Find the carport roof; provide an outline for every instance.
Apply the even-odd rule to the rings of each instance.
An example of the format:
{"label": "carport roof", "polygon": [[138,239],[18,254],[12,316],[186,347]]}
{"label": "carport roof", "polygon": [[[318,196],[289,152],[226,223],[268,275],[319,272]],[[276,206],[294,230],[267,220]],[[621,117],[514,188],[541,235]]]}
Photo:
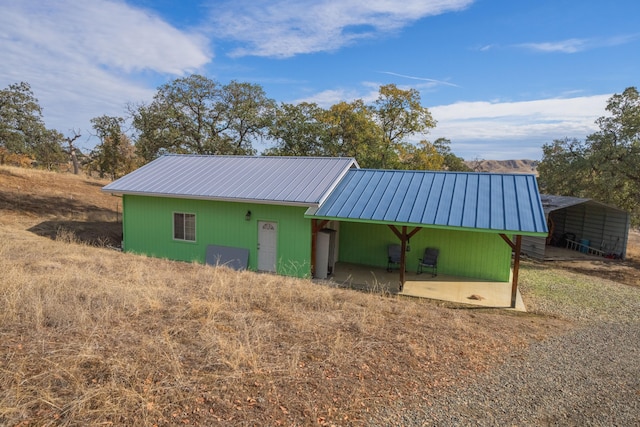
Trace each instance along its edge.
{"label": "carport roof", "polygon": [[349,169],[358,166],[354,158],[308,157],[183,155],[165,155],[105,186],[102,191],[115,194],[126,194],[163,197],[198,199],[304,206],[317,206],[322,203]]}
{"label": "carport roof", "polygon": [[546,235],[548,231],[535,176],[520,174],[498,174],[428,171],[410,171],[351,169],[319,208],[310,208],[305,216],[311,218],[438,228],[459,229],[521,235]]}
{"label": "carport roof", "polygon": [[597,205],[623,213],[627,213],[627,212],[617,207],[610,205],[588,198],[581,198],[566,196],[553,195],[541,194],[541,199],[544,211],[547,214],[554,211],[586,203]]}

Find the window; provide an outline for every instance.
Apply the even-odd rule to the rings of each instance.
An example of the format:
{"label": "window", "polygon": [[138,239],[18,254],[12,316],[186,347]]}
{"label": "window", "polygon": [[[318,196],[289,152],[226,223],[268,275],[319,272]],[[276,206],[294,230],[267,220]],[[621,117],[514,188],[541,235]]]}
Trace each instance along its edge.
{"label": "window", "polygon": [[195,214],[181,213],[174,213],[174,239],[179,240],[194,241],[196,240],[195,229]]}

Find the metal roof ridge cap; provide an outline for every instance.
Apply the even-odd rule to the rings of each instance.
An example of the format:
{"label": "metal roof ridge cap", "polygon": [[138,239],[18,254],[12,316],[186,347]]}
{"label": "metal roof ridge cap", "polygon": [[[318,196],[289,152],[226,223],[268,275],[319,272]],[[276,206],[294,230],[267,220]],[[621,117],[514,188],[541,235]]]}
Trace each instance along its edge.
{"label": "metal roof ridge cap", "polygon": [[344,168],[344,169],[327,189],[324,191],[323,195],[318,202],[318,206],[322,206],[322,205],[335,190],[342,181],[351,170],[354,163],[357,167],[353,170],[364,170],[359,168],[359,166],[354,158],[352,158],[352,162],[350,162],[348,166]]}
{"label": "metal roof ridge cap", "polygon": [[539,219],[541,220],[543,229],[547,229],[546,230],[548,234],[548,227],[544,210],[544,207],[542,202],[538,184],[537,179],[534,175],[532,179],[535,188],[536,194],[536,199],[538,203],[538,215],[540,215]]}

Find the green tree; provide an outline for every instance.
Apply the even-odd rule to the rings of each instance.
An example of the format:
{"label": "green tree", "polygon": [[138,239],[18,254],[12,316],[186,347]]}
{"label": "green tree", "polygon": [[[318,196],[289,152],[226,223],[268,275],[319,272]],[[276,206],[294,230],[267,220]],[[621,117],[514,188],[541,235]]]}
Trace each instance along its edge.
{"label": "green tree", "polygon": [[640,224],[640,147],[640,97],[635,87],[629,87],[621,94],[615,94],[608,100],[606,111],[610,114],[601,117],[595,122],[600,127],[598,131],[587,136],[584,142],[576,140],[558,140],[543,146],[543,159],[538,167],[541,189],[546,192],[581,197],[588,197],[629,210],[632,214],[632,220],[635,225]]}
{"label": "green tree", "polygon": [[427,108],[422,106],[420,94],[416,89],[403,90],[392,84],[380,87],[378,97],[372,107],[372,111],[382,133],[382,142],[377,152],[376,158],[372,166],[380,168],[394,168],[399,166],[399,156],[401,148],[408,138],[417,134],[422,134],[434,127],[436,123]]}
{"label": "green tree", "polygon": [[629,87],[621,94],[615,94],[610,98],[606,108],[610,115],[601,117],[596,122],[601,130],[588,136],[586,143],[589,147],[589,163],[592,170],[592,182],[591,193],[600,200],[640,214],[640,153],[640,95],[635,87]]}
{"label": "green tree", "polygon": [[265,138],[268,134],[268,129],[275,117],[276,103],[268,97],[261,86],[254,84],[233,81],[222,88],[222,95],[219,108],[224,110],[224,114],[226,118],[226,127],[225,132],[232,142],[231,154],[255,154],[256,152],[252,145],[254,141]]}
{"label": "green tree", "polygon": [[400,168],[412,170],[436,170],[459,171],[470,171],[471,169],[465,164],[463,159],[453,154],[450,148],[450,140],[443,138],[439,138],[432,143],[423,139],[417,145],[406,143],[400,147]]}
{"label": "green tree", "polygon": [[264,151],[264,155],[291,156],[323,156],[327,155],[325,144],[327,140],[328,126],[321,119],[325,113],[323,109],[316,104],[303,102],[299,104],[292,104],[282,103],[277,109],[274,122],[269,130],[269,138],[276,141],[275,146]]}
{"label": "green tree", "polygon": [[574,138],[556,139],[552,143],[543,145],[543,159],[538,166],[539,180],[540,189],[545,193],[578,197],[588,197],[589,183],[592,177],[590,165],[588,159],[588,147],[584,142]]}
{"label": "green tree", "polygon": [[117,117],[105,115],[90,119],[97,136],[100,141],[93,150],[90,155],[91,159],[89,169],[97,171],[101,177],[107,176],[114,179],[132,171],[137,167],[137,163],[134,148],[128,136],[123,132],[122,127],[125,121],[123,117]]}
{"label": "green tree", "polygon": [[232,82],[224,86],[201,75],[192,75],[184,78],[180,78],[159,87],[153,101],[149,104],[130,108],[133,118],[133,125],[138,133],[136,148],[139,155],[148,162],[164,152],[177,153],[216,154],[254,154],[253,142],[265,136],[272,119],[275,103],[268,98],[260,86],[246,83]]}
{"label": "green tree", "polygon": [[37,141],[32,150],[34,156],[38,164],[39,165],[49,170],[57,170],[61,163],[66,163],[68,157],[62,147],[64,140],[64,136],[59,132],[55,130],[49,130],[45,129],[37,138]]}
{"label": "green tree", "polygon": [[450,146],[452,142],[446,138],[439,138],[433,143],[438,153],[443,156],[444,160],[443,169],[449,171],[457,171],[468,172],[472,169],[465,163],[464,159],[455,155],[452,151]]}
{"label": "green tree", "polygon": [[[420,104],[420,96],[418,90],[401,90],[394,85],[380,86],[378,99],[371,105],[366,105],[360,98],[350,103],[340,102],[326,110],[313,103],[289,104],[282,104],[278,109],[274,123],[269,132],[269,137],[275,141],[275,145],[264,152],[269,155],[331,156],[346,156],[356,158],[361,167],[372,168],[404,168],[419,167],[424,169],[433,163],[439,168],[444,166],[444,153],[439,151],[447,145],[440,142],[432,144],[426,143],[416,146],[409,143],[408,139],[418,134],[425,133],[436,124],[428,110]],[[446,160],[453,161],[455,157],[449,152],[446,156]],[[433,149],[433,156],[428,153]]]}
{"label": "green tree", "polygon": [[35,160],[37,164],[48,169],[55,169],[61,163],[65,161],[65,157],[62,147],[63,139],[61,134],[55,130],[46,129],[42,116],[42,110],[28,83],[21,82],[16,84],[11,84],[7,88],[0,90],[0,149],[9,154],[23,159],[19,162],[23,164],[25,159],[29,158]]}
{"label": "green tree", "polygon": [[326,131],[323,136],[327,139],[323,142],[324,150],[324,155],[338,157],[354,157],[361,167],[368,168],[374,164],[382,139],[382,134],[374,119],[370,108],[366,106],[362,100],[358,99],[350,103],[341,102],[320,113],[318,119],[326,125]]}
{"label": "green tree", "polygon": [[399,164],[396,168],[410,170],[444,170],[444,157],[437,150],[435,145],[426,140],[422,140],[417,144],[405,143],[398,147],[399,153]]}
{"label": "green tree", "polygon": [[10,153],[26,155],[33,155],[34,147],[41,138],[45,130],[42,115],[41,108],[28,83],[21,82],[16,84],[11,84],[7,88],[0,90],[0,147],[4,148]]}

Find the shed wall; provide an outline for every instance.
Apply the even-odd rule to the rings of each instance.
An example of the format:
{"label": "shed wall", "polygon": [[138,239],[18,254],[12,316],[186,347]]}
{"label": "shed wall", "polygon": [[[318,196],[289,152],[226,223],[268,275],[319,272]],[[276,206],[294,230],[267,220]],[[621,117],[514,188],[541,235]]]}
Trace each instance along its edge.
{"label": "shed wall", "polygon": [[[552,211],[549,215],[554,223],[554,234],[559,237],[566,233],[572,233],[576,235],[576,241],[589,240],[591,247],[608,252],[620,254],[625,258],[630,224],[629,216],[626,212],[593,202],[586,202],[580,204]],[[523,252],[536,259],[544,259],[546,252],[546,238],[523,236],[522,245]]]}
{"label": "shed wall", "polygon": [[[510,281],[511,249],[498,234],[423,228],[409,240],[411,249],[406,258],[408,271],[417,270],[418,261],[426,247],[437,247],[440,251],[438,271],[443,274],[497,281]],[[399,243],[398,239],[392,231],[385,225],[349,222],[342,222],[340,230],[340,261],[379,267],[387,267],[387,245]]]}
{"label": "shed wall", "polygon": [[592,247],[609,252],[621,253],[625,256],[629,227],[629,217],[627,213],[601,205],[588,202],[552,212],[551,215],[556,225],[555,232],[560,234],[569,233],[575,233],[577,240],[589,240]]}
{"label": "shed wall", "polygon": [[546,237],[522,236],[522,252],[533,258],[541,260],[545,259],[546,247]]}
{"label": "shed wall", "polygon": [[[124,212],[123,217],[123,250],[131,252],[183,261],[205,263],[206,246],[212,244],[249,249],[249,269],[257,270],[257,257],[258,221],[272,221],[278,223],[277,274],[308,278],[310,274],[311,240],[311,221],[304,218],[305,207],[284,206],[154,197],[123,195]],[[173,239],[173,212],[196,213],[196,242],[177,241]],[[244,219],[248,210],[252,212],[250,221]]]}

